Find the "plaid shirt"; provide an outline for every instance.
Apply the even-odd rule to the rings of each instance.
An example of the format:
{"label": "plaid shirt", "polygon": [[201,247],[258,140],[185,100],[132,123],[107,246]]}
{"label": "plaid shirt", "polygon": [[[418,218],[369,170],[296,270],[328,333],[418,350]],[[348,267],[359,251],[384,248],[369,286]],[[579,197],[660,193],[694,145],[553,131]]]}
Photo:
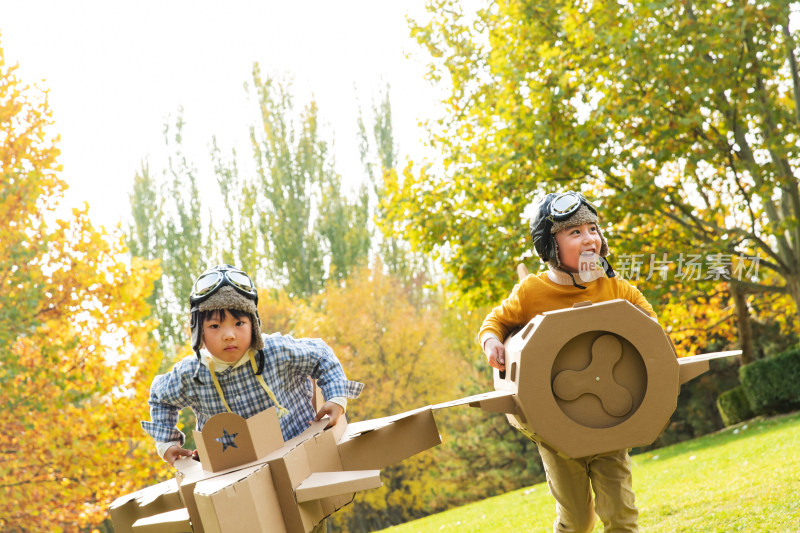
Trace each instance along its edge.
{"label": "plaid shirt", "polygon": [[[281,405],[289,409],[289,414],[279,419],[285,441],[304,431],[315,415],[311,402],[312,388],[309,377],[316,379],[326,401],[334,397],[357,398],[365,385],[347,379],[340,363],[329,346],[320,339],[297,339],[277,334],[263,335],[266,359],[262,376]],[[182,359],[169,373],[156,376],[151,387],[149,403],[152,421],[141,421],[142,429],[158,442],[185,441],[185,435],[176,428],[180,410],[190,406],[196,416],[199,431],[211,416],[227,411],[216,390],[209,369],[193,355]],[[272,402],[257,380],[250,363],[234,368],[229,368],[216,374],[225,398],[232,411],[246,419],[272,406]]]}

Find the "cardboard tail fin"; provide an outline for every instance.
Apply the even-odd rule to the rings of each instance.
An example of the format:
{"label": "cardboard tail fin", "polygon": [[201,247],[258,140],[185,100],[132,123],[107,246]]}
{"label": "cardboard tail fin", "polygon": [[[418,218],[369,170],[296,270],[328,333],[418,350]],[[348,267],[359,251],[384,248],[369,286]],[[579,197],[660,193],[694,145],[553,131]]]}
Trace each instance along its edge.
{"label": "cardboard tail fin", "polygon": [[296,501],[300,503],[376,488],[382,486],[378,470],[367,470],[363,471],[314,472],[295,489]]}

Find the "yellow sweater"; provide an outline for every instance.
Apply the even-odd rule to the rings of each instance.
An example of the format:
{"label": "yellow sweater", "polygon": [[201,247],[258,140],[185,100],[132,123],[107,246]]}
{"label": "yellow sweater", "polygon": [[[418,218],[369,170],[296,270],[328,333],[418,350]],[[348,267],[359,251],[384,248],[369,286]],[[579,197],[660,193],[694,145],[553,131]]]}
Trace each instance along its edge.
{"label": "yellow sweater", "polygon": [[545,312],[571,307],[576,303],[588,301],[595,303],[616,299],[624,299],[645,309],[651,316],[656,317],[653,309],[638,289],[619,277],[609,278],[603,277],[587,283],[575,280],[587,288],[583,290],[574,286],[556,283],[549,278],[547,272],[536,274],[530,274],[514,287],[510,295],[487,315],[480,329],[479,340],[481,347],[489,336],[495,336],[502,342],[512,330],[527,323],[536,316]]}

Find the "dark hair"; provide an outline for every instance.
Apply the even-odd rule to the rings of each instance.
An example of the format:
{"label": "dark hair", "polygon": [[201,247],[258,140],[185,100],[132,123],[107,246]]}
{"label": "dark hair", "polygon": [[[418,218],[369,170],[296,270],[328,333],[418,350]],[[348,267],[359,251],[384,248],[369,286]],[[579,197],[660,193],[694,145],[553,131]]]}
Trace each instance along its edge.
{"label": "dark hair", "polygon": [[243,317],[247,317],[252,320],[252,318],[248,312],[232,309],[214,309],[210,310],[200,311],[198,317],[198,327],[202,328],[204,321],[209,318],[215,318],[221,321],[225,319],[227,313],[230,313],[237,321]]}

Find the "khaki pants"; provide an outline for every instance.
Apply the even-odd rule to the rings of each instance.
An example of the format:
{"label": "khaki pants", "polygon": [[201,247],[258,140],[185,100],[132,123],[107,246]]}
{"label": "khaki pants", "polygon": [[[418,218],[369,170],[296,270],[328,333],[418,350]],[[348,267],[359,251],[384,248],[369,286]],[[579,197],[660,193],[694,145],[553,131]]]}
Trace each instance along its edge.
{"label": "khaki pants", "polygon": [[554,533],[583,533],[591,531],[595,522],[595,511],[602,521],[605,533],[628,532],[638,532],[638,511],[635,504],[632,486],[631,463],[627,450],[577,459],[570,459],[559,455],[551,448],[539,442],[539,451],[543,461],[550,493],[556,500],[557,517],[553,527]]}

